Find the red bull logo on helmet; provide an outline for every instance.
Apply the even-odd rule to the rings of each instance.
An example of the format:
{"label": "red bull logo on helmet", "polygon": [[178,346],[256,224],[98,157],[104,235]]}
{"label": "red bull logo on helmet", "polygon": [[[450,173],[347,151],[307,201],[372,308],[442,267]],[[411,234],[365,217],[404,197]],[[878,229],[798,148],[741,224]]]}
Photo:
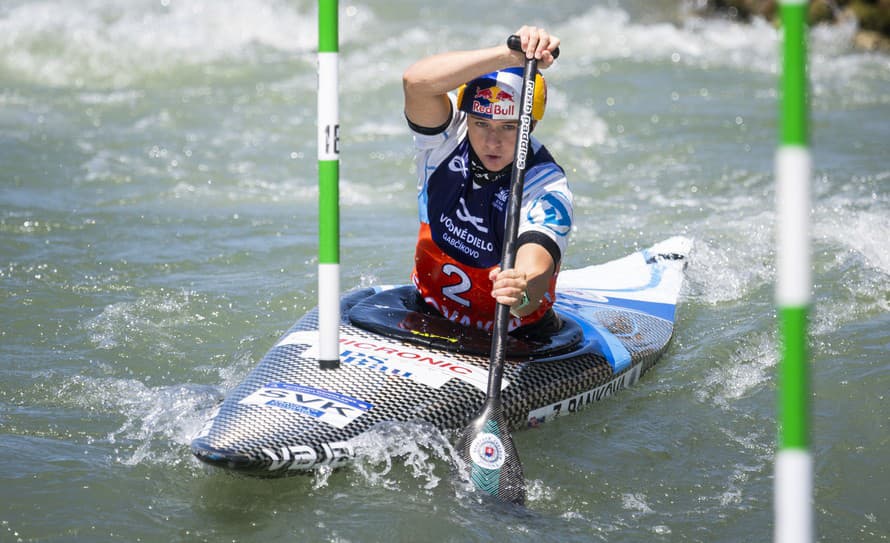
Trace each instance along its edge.
{"label": "red bull logo on helmet", "polygon": [[[461,86],[457,93],[457,104],[459,109],[468,113],[496,120],[516,120],[520,117],[519,110],[522,93],[523,71],[522,67],[511,67],[483,75]],[[546,86],[543,78],[539,72],[535,77],[534,96],[532,103],[532,116],[535,121],[543,118],[546,102]]]}
{"label": "red bull logo on helmet", "polygon": [[471,112],[475,114],[495,119],[514,119],[518,117],[518,113],[513,95],[497,86],[477,89],[474,95],[472,103]]}

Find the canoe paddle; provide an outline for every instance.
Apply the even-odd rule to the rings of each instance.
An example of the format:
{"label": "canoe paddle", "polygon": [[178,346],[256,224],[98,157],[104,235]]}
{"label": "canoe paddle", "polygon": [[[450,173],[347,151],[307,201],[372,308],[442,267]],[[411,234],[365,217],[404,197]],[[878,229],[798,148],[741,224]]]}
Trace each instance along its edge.
{"label": "canoe paddle", "polygon": [[[476,487],[506,502],[523,505],[526,495],[524,477],[520,459],[511,435],[501,399],[501,386],[503,377],[508,326],[510,317],[508,305],[497,303],[491,348],[487,394],[483,405],[473,420],[464,428],[458,441],[457,450],[469,469],[469,478]],[[511,174],[511,184],[501,265],[501,269],[513,269],[515,260],[518,229],[532,120],[532,114],[537,60],[532,58],[525,61],[520,105],[519,132],[515,146],[514,165]],[[517,51],[522,51],[520,37],[512,34],[507,41],[508,48]],[[557,48],[552,54],[556,58],[560,52]]]}

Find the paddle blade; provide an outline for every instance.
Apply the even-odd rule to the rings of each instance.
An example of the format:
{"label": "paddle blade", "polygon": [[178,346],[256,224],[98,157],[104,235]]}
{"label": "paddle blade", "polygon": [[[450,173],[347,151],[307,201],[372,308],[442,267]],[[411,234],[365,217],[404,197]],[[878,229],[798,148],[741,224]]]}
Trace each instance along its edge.
{"label": "paddle blade", "polygon": [[509,427],[499,399],[491,399],[484,404],[480,413],[464,430],[456,446],[469,471],[469,478],[477,488],[503,501],[523,505],[526,495],[524,478],[518,453],[509,431]]}

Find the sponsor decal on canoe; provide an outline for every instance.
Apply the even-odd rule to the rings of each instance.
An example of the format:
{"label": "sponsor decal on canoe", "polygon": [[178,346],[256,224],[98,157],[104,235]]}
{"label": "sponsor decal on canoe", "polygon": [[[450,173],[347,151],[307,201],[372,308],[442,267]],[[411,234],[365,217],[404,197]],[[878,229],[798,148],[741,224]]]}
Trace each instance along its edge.
{"label": "sponsor decal on canoe", "polygon": [[283,446],[276,450],[263,447],[262,452],[271,462],[267,469],[272,472],[286,468],[290,470],[307,470],[318,466],[327,465],[333,467],[338,467],[346,464],[356,455],[354,447],[348,442],[340,441],[341,442],[322,443],[320,453],[314,447],[306,445],[299,445]]}
{"label": "sponsor decal on canoe", "polygon": [[559,416],[577,412],[593,402],[601,400],[635,384],[639,380],[641,368],[638,364],[630,370],[605,384],[567,399],[531,411],[528,416],[528,425],[533,427]]}
{"label": "sponsor decal on canoe", "polygon": [[[487,390],[488,373],[486,369],[462,362],[455,359],[379,338],[372,339],[340,333],[340,363],[380,371],[410,379],[433,388],[439,388],[452,378],[459,379],[483,391]],[[318,332],[313,330],[293,332],[284,337],[276,346],[293,345],[306,345],[310,347],[301,355],[307,358],[318,358]],[[509,385],[508,379],[503,379],[502,389]]]}
{"label": "sponsor decal on canoe", "polygon": [[258,405],[278,408],[296,412],[318,419],[337,428],[342,428],[372,408],[371,404],[345,395],[317,388],[296,384],[276,382],[271,382],[238,402],[243,405]]}

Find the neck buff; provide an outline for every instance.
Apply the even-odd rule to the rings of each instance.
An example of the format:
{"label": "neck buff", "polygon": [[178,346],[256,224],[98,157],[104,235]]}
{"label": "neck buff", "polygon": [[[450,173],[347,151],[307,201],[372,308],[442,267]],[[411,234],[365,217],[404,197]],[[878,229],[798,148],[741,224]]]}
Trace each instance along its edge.
{"label": "neck buff", "polygon": [[486,169],[482,162],[478,157],[471,146],[469,151],[470,165],[470,169],[474,182],[479,185],[484,185],[490,183],[502,181],[510,175],[513,164],[509,164],[499,171],[494,172]]}

